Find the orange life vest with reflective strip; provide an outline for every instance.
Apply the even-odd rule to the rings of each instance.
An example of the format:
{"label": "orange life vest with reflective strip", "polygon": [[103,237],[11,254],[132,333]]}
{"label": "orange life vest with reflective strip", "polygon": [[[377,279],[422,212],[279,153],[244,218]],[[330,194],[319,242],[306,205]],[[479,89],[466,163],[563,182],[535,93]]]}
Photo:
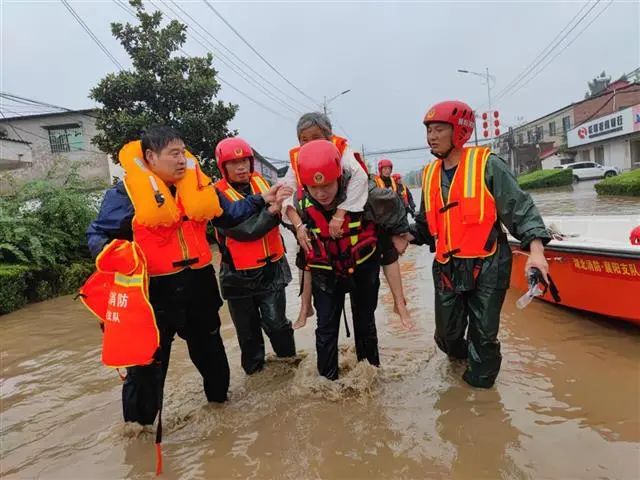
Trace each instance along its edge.
{"label": "orange life vest with reflective strip", "polygon": [[393,191],[397,193],[398,191],[398,186],[394,179],[390,176],[391,183],[391,187],[387,187],[384,181],[381,176],[377,175],[375,177],[375,182],[377,187],[382,188],[389,188],[393,190]]}
{"label": "orange life vest with reflective strip", "polygon": [[[301,183],[298,168],[298,157],[299,151],[301,147],[298,146],[290,150],[290,159],[291,167],[295,173],[297,185],[301,185]],[[345,138],[333,135],[331,139],[332,143],[336,146],[339,152],[341,157],[346,149],[348,144],[347,140]],[[356,156],[356,158],[363,167],[365,171],[367,171],[366,167],[359,156]]]}
{"label": "orange life vest with reflective strip", "polygon": [[[275,262],[281,259],[286,253],[278,225],[260,239],[254,241],[242,242],[229,237],[224,237],[225,246],[231,257],[235,270],[246,270],[260,268],[269,263]],[[215,187],[232,202],[239,201],[245,197],[236,190],[223,178],[215,184]],[[253,194],[260,194],[269,190],[270,186],[263,177],[254,172],[250,179],[251,190]],[[216,234],[219,240],[221,236],[216,229]]]}
{"label": "orange life vest with reflective strip", "polygon": [[149,302],[148,289],[148,280],[143,252],[136,243],[123,240],[114,240],[103,249],[96,259],[96,271],[80,289],[80,297],[85,306],[98,317],[104,332],[103,338],[102,361],[106,366],[117,368],[151,364],[159,344],[159,335],[153,310]]}
{"label": "orange life vest with reflective strip", "polygon": [[457,167],[445,202],[442,195],[442,160],[438,159],[426,166],[423,173],[423,196],[425,204],[426,218],[430,232],[436,241],[436,260],[441,263],[446,263],[451,257],[466,258],[484,258],[496,252],[496,242],[491,240],[497,217],[495,201],[485,182],[486,164],[491,153],[489,149],[476,147],[464,149],[461,160]]}

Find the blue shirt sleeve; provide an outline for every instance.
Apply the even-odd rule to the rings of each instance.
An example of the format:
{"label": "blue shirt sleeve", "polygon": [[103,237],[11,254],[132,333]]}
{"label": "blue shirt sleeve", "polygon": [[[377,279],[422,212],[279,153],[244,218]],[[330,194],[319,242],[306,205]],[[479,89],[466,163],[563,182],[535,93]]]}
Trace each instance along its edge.
{"label": "blue shirt sleeve", "polygon": [[133,205],[127,194],[123,184],[120,182],[105,193],[99,212],[97,219],[90,224],[86,233],[89,249],[94,257],[100,253],[106,244],[115,239],[132,240],[133,236],[131,223],[134,215],[134,210]]}
{"label": "blue shirt sleeve", "polygon": [[224,228],[230,228],[237,225],[264,208],[265,203],[261,195],[247,195],[244,199],[232,202],[228,199],[216,189],[220,204],[223,211],[222,216],[214,218],[211,222],[214,226]]}

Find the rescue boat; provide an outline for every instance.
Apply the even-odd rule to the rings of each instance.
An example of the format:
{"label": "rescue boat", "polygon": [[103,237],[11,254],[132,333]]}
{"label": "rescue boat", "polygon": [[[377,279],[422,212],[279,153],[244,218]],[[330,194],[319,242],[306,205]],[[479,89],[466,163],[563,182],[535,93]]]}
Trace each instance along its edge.
{"label": "rescue boat", "polygon": [[[585,216],[545,217],[544,222],[553,238],[545,248],[545,255],[549,264],[550,273],[560,293],[559,305],[623,320],[640,326],[640,245],[632,245],[629,239],[631,231],[640,224],[640,215],[620,216]],[[511,276],[511,286],[522,291],[528,291],[529,285],[523,272],[528,254],[520,250],[518,241],[509,235],[509,241],[513,254],[513,268]],[[556,304],[548,290],[539,299]]]}

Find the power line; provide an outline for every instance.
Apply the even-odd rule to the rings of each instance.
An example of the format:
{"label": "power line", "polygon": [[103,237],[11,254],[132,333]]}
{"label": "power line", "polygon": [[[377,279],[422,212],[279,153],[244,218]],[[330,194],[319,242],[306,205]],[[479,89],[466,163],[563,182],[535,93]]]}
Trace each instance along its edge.
{"label": "power line", "polygon": [[[16,129],[28,134],[47,141],[47,142],[51,142],[51,138],[40,135],[32,131],[13,125],[11,122],[12,119],[6,119],[6,123],[15,131]],[[106,155],[106,153],[101,151],[87,149],[79,148],[76,150],[85,152]],[[65,152],[58,152],[61,153],[67,153]],[[17,132],[15,133],[20,135]]]}
{"label": "power line", "polygon": [[[290,95],[265,77],[252,67],[214,36],[209,30],[204,27],[174,0],[170,1],[185,15],[190,19],[203,31],[230,55],[237,59],[238,61],[261,79],[292,101],[296,103],[306,110],[310,107]],[[224,55],[219,51],[217,52],[221,55]]]}
{"label": "power line", "polygon": [[76,113],[80,115],[86,116],[95,119],[99,118],[97,116],[64,107],[20,96],[0,91],[0,98],[4,98],[25,105],[36,105],[61,110],[72,113]]}
{"label": "power line", "polygon": [[215,13],[247,46],[264,62],[268,65],[271,70],[272,70],[286,82],[302,95],[314,103],[314,104],[319,105],[313,98],[308,95],[289,80],[277,69],[263,56],[229,23],[209,2],[208,0],[203,0],[207,7]]}
{"label": "power line", "polygon": [[[11,124],[12,123],[7,122],[10,127],[14,130],[14,132],[18,137],[21,141],[25,141],[21,136],[19,132],[17,131],[16,127]],[[0,110],[0,115],[6,120],[7,118],[3,112],[1,111]]]}
{"label": "power line", "polygon": [[[500,92],[496,95],[495,99],[496,101],[502,98],[511,91],[520,83],[557,48],[562,42],[593,10],[601,0],[596,0],[593,4],[566,33],[562,34],[572,23],[577,16],[581,14],[581,13],[590,2],[587,2],[560,32],[543,50],[529,66]],[[558,36],[562,36],[557,40]]]}
{"label": "power line", "polygon": [[127,7],[126,4],[122,3],[118,0],[114,0],[112,1],[127,13],[135,18],[137,18],[137,17],[134,11]]}
{"label": "power line", "polygon": [[75,11],[67,1],[68,0],[61,0],[62,3],[81,26],[85,31],[114,64],[121,70],[124,70],[124,68],[95,35],[82,19]]}
{"label": "power line", "polygon": [[[226,65],[235,73],[249,84],[260,90],[277,103],[279,103],[297,115],[300,112],[285,102],[271,94],[266,88],[241,71],[236,70],[237,66],[232,60],[226,60],[227,57],[216,49],[206,38],[195,29],[191,29],[191,38],[203,47],[206,51],[215,50],[221,55],[217,58]],[[191,26],[183,19],[169,6],[165,4],[175,17],[172,17],[155,4],[152,0],[147,0],[152,6],[169,18],[184,24],[188,27]],[[249,96],[228,82],[224,82],[232,88],[241,93],[255,103],[263,107],[263,104]],[[202,41],[206,42],[209,46],[205,45]],[[267,107],[269,111],[273,112],[273,110]],[[194,37],[195,33],[199,37]]]}
{"label": "power line", "polygon": [[248,99],[265,109],[274,114],[282,118],[291,122],[295,123],[295,120],[291,118],[281,114],[281,113],[274,110],[255,99],[243,91],[223,79],[218,74],[217,79],[226,85],[244,96]]}
{"label": "power line", "polygon": [[515,90],[506,95],[508,96],[512,96],[527,85],[534,79],[561,54],[570,46],[571,46],[578,37],[585,31],[610,7],[614,0],[610,0],[609,2],[588,24],[559,51],[546,63],[531,77],[523,84]]}

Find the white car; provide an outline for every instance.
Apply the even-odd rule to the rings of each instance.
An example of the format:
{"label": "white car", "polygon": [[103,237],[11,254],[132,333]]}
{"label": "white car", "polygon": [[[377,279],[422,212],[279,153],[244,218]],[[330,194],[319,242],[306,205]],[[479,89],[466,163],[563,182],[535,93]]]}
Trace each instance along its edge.
{"label": "white car", "polygon": [[574,182],[578,182],[582,180],[606,178],[617,175],[620,173],[619,169],[614,166],[603,166],[593,162],[577,162],[568,164],[560,166],[554,168],[559,169],[571,169],[573,173],[573,178]]}

